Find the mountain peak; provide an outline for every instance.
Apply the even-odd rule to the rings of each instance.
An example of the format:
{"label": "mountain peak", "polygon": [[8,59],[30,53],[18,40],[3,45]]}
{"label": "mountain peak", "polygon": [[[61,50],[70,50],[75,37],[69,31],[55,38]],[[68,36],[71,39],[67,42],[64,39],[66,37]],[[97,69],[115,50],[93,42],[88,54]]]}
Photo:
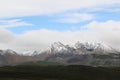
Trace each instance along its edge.
{"label": "mountain peak", "polygon": [[63,51],[62,52],[70,50],[70,48],[73,48],[68,45],[64,45],[63,43],[59,42],[55,42],[51,45],[50,52],[51,54],[55,54],[55,53],[59,52]]}
{"label": "mountain peak", "polygon": [[10,49],[5,50],[6,53],[15,54],[16,55],[18,54],[14,51]]}
{"label": "mountain peak", "polygon": [[6,49],[8,50],[0,50],[0,54],[3,55],[9,55],[7,54],[12,55],[16,55],[18,54],[14,51],[10,49]]}
{"label": "mountain peak", "polygon": [[[110,52],[112,53],[113,51],[115,54],[115,49],[102,43],[92,42],[83,42],[85,43],[81,42],[77,41],[79,42],[76,42],[74,46],[66,45],[62,44],[64,43],[58,42],[54,42],[51,46],[49,53],[51,54],[62,53],[71,53],[75,54],[73,53],[78,54],[88,54],[92,53],[99,54],[106,54]],[[116,51],[117,53],[117,50]]]}
{"label": "mountain peak", "polygon": [[75,48],[83,53],[96,53],[101,52],[99,53],[104,53],[104,51],[105,49],[103,44],[102,43],[90,42],[86,42],[82,43],[78,41],[79,42],[75,43]]}
{"label": "mountain peak", "polygon": [[42,52],[39,50],[30,50],[23,52],[22,55],[28,56],[32,56],[40,54]]}

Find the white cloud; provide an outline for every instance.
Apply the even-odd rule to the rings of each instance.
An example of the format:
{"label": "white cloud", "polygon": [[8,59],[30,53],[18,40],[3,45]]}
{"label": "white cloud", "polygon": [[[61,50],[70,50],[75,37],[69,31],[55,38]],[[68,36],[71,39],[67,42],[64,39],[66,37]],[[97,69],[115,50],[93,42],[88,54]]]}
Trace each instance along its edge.
{"label": "white cloud", "polygon": [[66,44],[72,44],[78,41],[96,41],[96,38],[92,36],[89,37],[88,34],[91,35],[92,35],[94,34],[88,31],[74,31],[76,32],[68,31],[62,32],[58,31],[43,29],[39,29],[41,30],[37,30],[29,31],[23,34],[19,35],[16,36],[16,40],[15,40],[11,43],[14,45],[16,45],[15,49],[19,50],[23,49],[21,50],[27,50],[34,49],[32,50],[36,49],[34,50],[39,49],[47,49],[50,45],[51,44],[55,42],[59,41]]}
{"label": "white cloud", "polygon": [[9,31],[5,29],[1,28],[0,29],[0,47],[1,49],[5,49],[9,48],[15,50],[19,50],[21,51],[33,49],[46,49],[49,45],[53,43],[53,42],[60,41],[66,44],[72,44],[78,41],[82,41],[83,42],[88,41],[92,42],[94,41],[99,42],[103,42],[112,46],[113,47],[120,48],[119,46],[120,44],[120,38],[119,33],[120,35],[120,29],[119,24],[120,26],[120,21],[114,21],[110,20],[112,21],[100,22],[98,22],[94,21],[90,23],[89,24],[84,26],[87,29],[85,30],[71,31],[64,31],[66,32],[51,30],[44,29],[28,31],[22,34],[16,35]]}
{"label": "white cloud", "polygon": [[0,18],[16,17],[27,16],[42,15],[47,14],[51,14],[64,12],[70,10],[81,9],[84,8],[82,9],[86,8],[89,9],[91,8],[92,10],[92,7],[100,7],[100,8],[104,6],[118,5],[120,4],[120,0],[68,0],[70,1],[66,0],[0,0]]}
{"label": "white cloud", "polygon": [[120,48],[119,46],[120,44],[120,35],[119,37],[120,31],[120,21],[114,21],[110,20],[106,22],[100,22],[102,23],[98,22],[95,21],[91,23],[86,26],[89,30],[93,30],[91,31],[96,32],[96,35],[97,33],[100,39],[101,40],[113,46],[118,47]]}
{"label": "white cloud", "polygon": [[94,19],[94,15],[90,14],[82,13],[83,14],[79,13],[69,13],[65,14],[59,16],[61,17],[56,20],[57,22],[66,23],[78,23],[84,21],[88,21]]}
{"label": "white cloud", "polygon": [[16,27],[27,26],[33,26],[33,24],[25,22],[20,19],[13,19],[11,20],[0,20],[0,26],[8,28],[12,27]]}

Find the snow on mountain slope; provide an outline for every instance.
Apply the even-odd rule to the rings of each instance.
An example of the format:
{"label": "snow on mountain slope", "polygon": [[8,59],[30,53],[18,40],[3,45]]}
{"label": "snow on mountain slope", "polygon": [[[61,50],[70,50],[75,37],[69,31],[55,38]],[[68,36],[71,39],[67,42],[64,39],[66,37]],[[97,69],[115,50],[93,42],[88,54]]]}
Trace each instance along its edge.
{"label": "snow on mountain slope", "polygon": [[[32,61],[36,61],[36,58],[32,56],[24,55],[22,55],[12,50],[8,49],[6,50],[0,50],[0,66],[11,65],[21,64],[22,63]],[[35,54],[35,53],[34,52],[34,54]]]}
{"label": "snow on mountain slope", "polygon": [[[78,54],[82,54],[93,53],[100,54],[98,53],[103,54],[106,52],[107,52],[108,48],[108,45],[106,48],[106,45],[101,43],[94,43],[96,42],[92,43],[88,42],[82,43],[78,42],[74,44],[76,45],[73,46],[65,45],[60,42],[54,42],[56,43],[52,44],[49,52],[52,54],[64,52]],[[109,49],[111,49],[110,47]]]}
{"label": "snow on mountain slope", "polygon": [[39,50],[27,50],[29,51],[25,51],[21,53],[21,55],[28,56],[34,56],[40,54],[42,52]]}
{"label": "snow on mountain slope", "polygon": [[18,55],[16,52],[10,49],[6,49],[8,50],[0,50],[0,54],[3,55],[9,55],[7,54],[12,55]]}

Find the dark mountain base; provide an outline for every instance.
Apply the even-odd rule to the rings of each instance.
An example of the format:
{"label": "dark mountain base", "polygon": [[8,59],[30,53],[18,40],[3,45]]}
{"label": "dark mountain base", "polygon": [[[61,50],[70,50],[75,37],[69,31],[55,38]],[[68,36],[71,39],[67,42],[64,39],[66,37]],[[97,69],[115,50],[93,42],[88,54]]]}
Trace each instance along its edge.
{"label": "dark mountain base", "polygon": [[23,66],[25,65],[19,65],[21,66],[7,67],[1,67],[0,70],[0,80],[120,80],[120,68],[110,68],[96,67],[84,66],[76,65],[64,66],[58,65],[60,66],[43,66],[27,65]]}

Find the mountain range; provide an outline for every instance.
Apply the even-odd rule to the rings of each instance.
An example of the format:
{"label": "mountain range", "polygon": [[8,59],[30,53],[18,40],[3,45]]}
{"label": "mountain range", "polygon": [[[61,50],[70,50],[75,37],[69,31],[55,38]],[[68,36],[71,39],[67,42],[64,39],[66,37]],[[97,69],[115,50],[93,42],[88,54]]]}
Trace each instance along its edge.
{"label": "mountain range", "polygon": [[28,62],[45,61],[52,62],[56,62],[61,63],[67,65],[80,65],[97,66],[104,66],[106,67],[111,66],[118,66],[116,67],[120,66],[120,54],[119,50],[117,50],[111,47],[101,43],[97,43],[83,42],[85,43],[78,42],[73,46],[63,44],[60,42],[54,42],[49,49],[44,51],[35,51],[37,50],[27,51],[22,53],[18,53],[14,51],[9,49],[5,50],[0,50],[0,66],[11,65],[16,65]]}

